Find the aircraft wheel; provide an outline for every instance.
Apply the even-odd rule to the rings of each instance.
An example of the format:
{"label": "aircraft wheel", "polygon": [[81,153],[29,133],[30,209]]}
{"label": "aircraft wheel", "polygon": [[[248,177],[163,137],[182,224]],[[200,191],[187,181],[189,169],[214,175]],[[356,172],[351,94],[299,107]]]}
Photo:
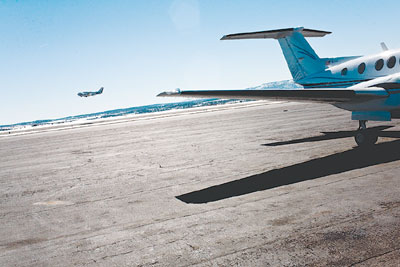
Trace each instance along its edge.
{"label": "aircraft wheel", "polygon": [[358,146],[363,147],[370,146],[376,143],[378,139],[378,135],[375,133],[365,130],[359,130],[355,135],[355,140]]}
{"label": "aircraft wheel", "polygon": [[378,139],[378,135],[375,133],[370,133],[370,137],[371,145],[375,144],[376,143]]}

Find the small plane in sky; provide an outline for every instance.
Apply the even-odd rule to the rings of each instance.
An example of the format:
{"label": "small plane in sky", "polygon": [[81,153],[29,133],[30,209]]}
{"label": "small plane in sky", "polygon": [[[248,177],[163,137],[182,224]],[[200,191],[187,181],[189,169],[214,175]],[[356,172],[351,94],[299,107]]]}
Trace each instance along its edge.
{"label": "small plane in sky", "polygon": [[87,97],[96,95],[101,94],[103,93],[103,89],[105,88],[101,87],[98,91],[90,92],[81,92],[77,94],[78,96],[83,97]]}
{"label": "small plane in sky", "polygon": [[359,120],[359,126],[354,136],[356,143],[360,146],[367,146],[375,144],[378,138],[378,133],[366,127],[366,121],[391,121],[391,119],[400,118],[400,49],[390,50],[381,42],[382,52],[368,56],[357,56],[326,58],[320,58],[305,39],[305,37],[322,37],[332,32],[308,29],[299,27],[266,31],[231,34],[223,36],[220,40],[249,39],[276,39],[279,43],[294,81],[305,89],[284,90],[279,88],[270,90],[201,90],[166,92],[161,93],[157,96],[170,97],[219,98],[228,99],[246,99],[255,100],[262,99],[304,101],[308,102],[327,103],[352,112],[352,120]]}

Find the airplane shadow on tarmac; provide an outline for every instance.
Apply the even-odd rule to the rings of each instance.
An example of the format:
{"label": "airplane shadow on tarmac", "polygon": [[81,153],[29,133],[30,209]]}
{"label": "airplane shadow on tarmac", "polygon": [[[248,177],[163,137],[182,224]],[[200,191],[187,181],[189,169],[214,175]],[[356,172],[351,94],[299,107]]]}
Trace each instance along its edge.
{"label": "airplane shadow on tarmac", "polygon": [[[272,170],[233,181],[177,196],[176,198],[186,203],[194,203],[198,204],[216,201],[228,198],[265,190],[309,180],[311,180],[330,175],[341,173],[352,170],[394,161],[400,160],[400,140],[387,142],[378,144],[368,148],[355,148],[342,152],[277,169]],[[382,136],[400,138],[400,132],[396,131],[390,131],[386,132],[382,132]]]}
{"label": "airplane shadow on tarmac", "polygon": [[[271,143],[263,144],[263,146],[277,146],[293,144],[309,142],[313,142],[320,141],[336,139],[351,137],[354,137],[356,131],[338,131],[334,132],[321,132],[323,135],[292,140],[286,141],[275,142]],[[383,130],[393,127],[394,126],[378,126],[374,127],[368,128],[369,131],[373,131],[377,133],[379,137],[389,137],[400,138],[400,132],[398,131],[389,131],[383,132]]]}

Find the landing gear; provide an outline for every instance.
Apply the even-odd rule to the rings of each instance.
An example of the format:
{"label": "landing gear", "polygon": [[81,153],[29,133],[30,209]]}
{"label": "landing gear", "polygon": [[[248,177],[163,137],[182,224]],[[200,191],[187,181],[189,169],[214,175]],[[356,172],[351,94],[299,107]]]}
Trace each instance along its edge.
{"label": "landing gear", "polygon": [[366,124],[367,121],[365,120],[360,120],[359,123],[359,127],[355,135],[355,140],[358,146],[363,147],[371,146],[377,142],[378,138],[377,132],[367,129]]}

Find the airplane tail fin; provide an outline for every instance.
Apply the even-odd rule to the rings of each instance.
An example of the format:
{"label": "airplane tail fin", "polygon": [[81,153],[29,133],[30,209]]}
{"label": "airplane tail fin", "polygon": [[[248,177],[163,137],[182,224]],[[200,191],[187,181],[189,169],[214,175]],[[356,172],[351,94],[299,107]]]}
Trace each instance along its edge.
{"label": "airplane tail fin", "polygon": [[104,87],[101,87],[98,92],[99,94],[103,93],[103,91]]}
{"label": "airplane tail fin", "polygon": [[245,39],[277,39],[280,45],[290,71],[295,82],[296,82],[308,76],[308,75],[322,71],[326,68],[325,60],[319,58],[318,56],[306,40],[305,37],[322,37],[331,32],[308,29],[301,27],[299,28],[291,28],[275,30],[256,32],[232,34],[223,36],[220,40]]}

